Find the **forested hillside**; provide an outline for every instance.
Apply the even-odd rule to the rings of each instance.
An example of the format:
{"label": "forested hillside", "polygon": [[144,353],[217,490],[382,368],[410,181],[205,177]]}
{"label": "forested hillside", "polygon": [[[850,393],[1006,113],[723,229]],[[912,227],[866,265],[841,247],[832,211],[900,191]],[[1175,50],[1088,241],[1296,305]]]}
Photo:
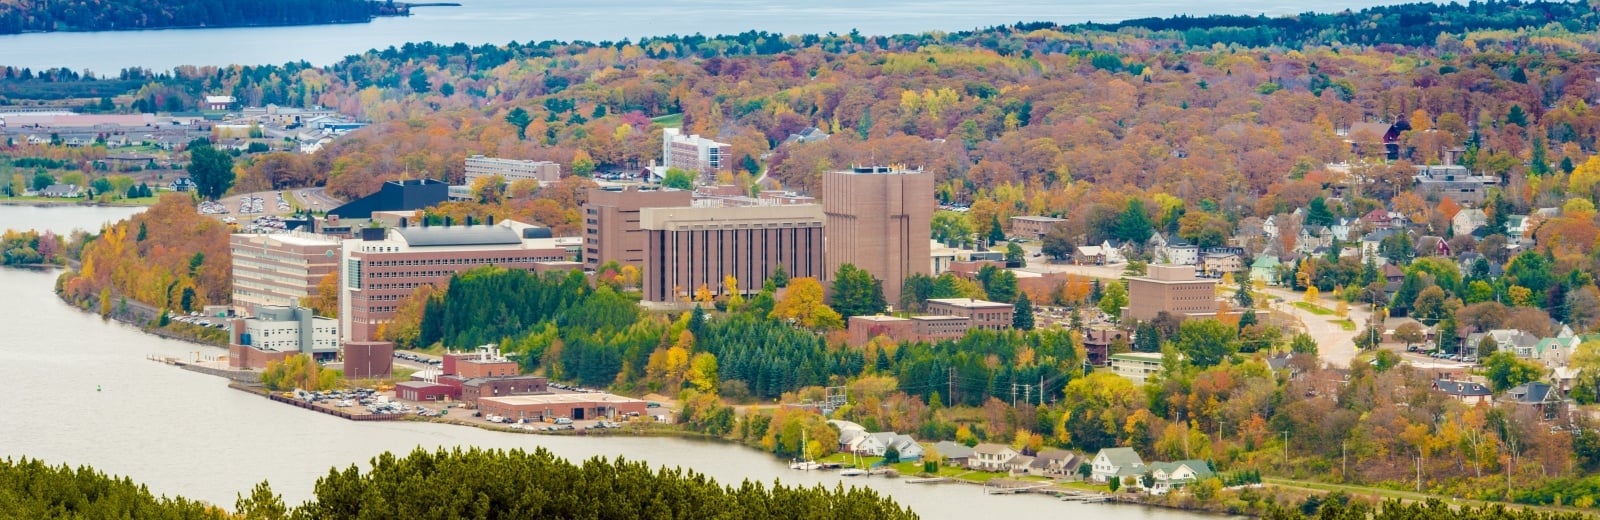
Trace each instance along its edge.
{"label": "forested hillside", "polygon": [[0,0],[0,35],[28,32],[123,30],[198,27],[261,26],[364,22],[375,16],[405,14],[406,8],[390,0],[382,2],[367,0],[257,0],[251,1],[207,0]]}

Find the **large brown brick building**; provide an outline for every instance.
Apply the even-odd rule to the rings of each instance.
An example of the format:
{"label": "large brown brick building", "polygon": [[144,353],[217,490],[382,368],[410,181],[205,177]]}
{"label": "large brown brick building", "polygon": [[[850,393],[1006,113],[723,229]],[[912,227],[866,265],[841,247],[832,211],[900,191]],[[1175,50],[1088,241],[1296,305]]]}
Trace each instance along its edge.
{"label": "large brown brick building", "polygon": [[596,271],[606,262],[615,261],[624,266],[631,265],[643,269],[646,244],[645,235],[640,226],[640,209],[655,207],[686,207],[692,204],[692,192],[680,190],[641,190],[632,186],[621,189],[591,189],[581,207],[583,220],[583,259],[586,270]]}
{"label": "large brown brick building", "polygon": [[524,238],[528,231],[545,231],[523,224],[507,221],[496,225],[408,227],[370,233],[370,237],[346,240],[342,249],[340,289],[340,331],[345,341],[375,341],[378,326],[391,320],[400,304],[420,286],[440,284],[456,273],[487,265],[540,272],[548,264],[568,261],[568,251],[551,238]]}
{"label": "large brown brick building", "polygon": [[645,300],[663,302],[689,297],[703,284],[715,295],[726,295],[725,276],[734,275],[741,294],[755,294],[779,265],[792,277],[821,277],[823,268],[823,213],[820,205],[644,208],[640,210],[639,226],[646,235],[646,255],[643,272]]}
{"label": "large brown brick building", "polygon": [[1014,309],[1012,304],[965,298],[949,298],[947,299],[930,299],[926,301],[927,314],[938,316],[956,316],[969,318],[971,328],[994,330],[1002,330],[1011,328],[1013,324]]}
{"label": "large brown brick building", "polygon": [[935,205],[933,193],[935,175],[896,167],[868,166],[824,173],[823,179],[823,199],[827,233],[825,278],[830,278],[842,264],[852,264],[870,273],[881,281],[886,302],[898,303],[904,279],[913,274],[931,275],[931,219]]}
{"label": "large brown brick building", "polygon": [[1206,317],[1215,316],[1218,308],[1215,293],[1216,280],[1196,278],[1194,266],[1148,265],[1147,276],[1127,278],[1129,305],[1123,309],[1123,320],[1148,321],[1154,319],[1160,312],[1165,311],[1177,317]]}
{"label": "large brown brick building", "polygon": [[235,234],[230,237],[233,284],[232,302],[235,308],[248,314],[254,314],[258,306],[297,306],[302,298],[312,295],[323,277],[338,270],[341,241],[337,238],[307,233],[291,232],[271,234]]}

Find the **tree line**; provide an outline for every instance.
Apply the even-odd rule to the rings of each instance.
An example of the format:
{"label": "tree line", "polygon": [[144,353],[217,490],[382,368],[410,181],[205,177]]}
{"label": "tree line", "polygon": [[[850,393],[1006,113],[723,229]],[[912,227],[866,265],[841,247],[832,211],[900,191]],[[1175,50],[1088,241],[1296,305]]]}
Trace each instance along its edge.
{"label": "tree line", "polygon": [[231,27],[366,22],[379,15],[406,14],[406,8],[391,1],[349,0],[276,0],[261,2],[234,2],[223,0],[166,0],[158,2],[141,2],[125,0],[51,0],[42,2],[0,1],[0,35],[29,32],[129,30],[186,27]]}
{"label": "tree line", "polygon": [[36,459],[0,460],[0,509],[19,518],[57,518],[64,517],[169,519],[248,518],[262,520],[388,518],[798,518],[916,518],[912,512],[869,489],[772,486],[747,481],[733,487],[690,470],[654,467],[642,462],[597,457],[576,465],[539,448],[532,452],[471,449],[429,452],[420,448],[402,457],[387,452],[372,459],[367,472],[354,465],[342,470],[335,468],[317,480],[312,500],[291,507],[264,482],[236,499],[236,515],[218,507],[180,497],[154,496],[146,487],[126,478],[111,477],[87,467],[50,466]]}

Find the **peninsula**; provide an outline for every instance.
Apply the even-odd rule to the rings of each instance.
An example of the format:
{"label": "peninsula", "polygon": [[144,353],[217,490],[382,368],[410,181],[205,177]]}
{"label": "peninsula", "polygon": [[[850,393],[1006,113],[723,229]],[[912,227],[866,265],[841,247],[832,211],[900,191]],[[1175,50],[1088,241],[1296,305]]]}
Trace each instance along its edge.
{"label": "peninsula", "polygon": [[307,25],[345,23],[366,23],[379,16],[409,16],[412,4],[389,1],[349,0],[268,0],[256,2],[234,2],[222,0],[159,0],[147,2],[128,0],[78,0],[43,2],[31,0],[0,0],[0,34],[17,34],[31,32],[129,30]]}

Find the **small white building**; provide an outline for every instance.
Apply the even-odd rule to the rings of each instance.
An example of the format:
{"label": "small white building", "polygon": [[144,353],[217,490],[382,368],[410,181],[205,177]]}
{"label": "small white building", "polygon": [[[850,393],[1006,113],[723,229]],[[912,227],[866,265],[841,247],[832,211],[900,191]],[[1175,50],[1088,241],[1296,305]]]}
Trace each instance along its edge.
{"label": "small white building", "polygon": [[237,320],[236,324],[239,328],[236,338],[238,344],[265,350],[288,351],[309,354],[320,359],[330,359],[336,357],[340,347],[338,321],[330,318],[315,316],[311,309],[303,307],[271,306],[256,306],[256,316]]}
{"label": "small white building", "polygon": [[1131,448],[1125,447],[1107,448],[1100,450],[1092,460],[1090,480],[1097,482],[1106,483],[1112,478],[1120,478],[1130,476],[1141,476],[1145,470],[1145,466],[1140,456]]}

